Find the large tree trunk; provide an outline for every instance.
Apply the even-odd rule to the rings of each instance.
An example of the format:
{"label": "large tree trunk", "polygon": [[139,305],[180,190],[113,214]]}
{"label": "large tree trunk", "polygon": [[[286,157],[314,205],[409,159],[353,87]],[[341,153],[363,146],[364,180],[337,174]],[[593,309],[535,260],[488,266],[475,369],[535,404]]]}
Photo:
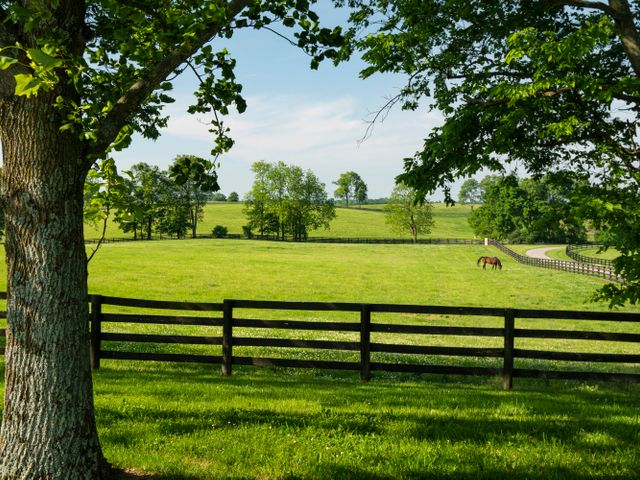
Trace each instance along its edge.
{"label": "large tree trunk", "polygon": [[3,190],[6,224],[6,248],[8,304],[5,366],[6,370],[4,411],[0,436],[0,479],[106,479],[108,467],[101,452],[94,417],[93,396],[89,354],[86,256],[83,237],[82,210],[82,191],[87,169],[79,141],[71,135],[59,133],[50,95],[41,93],[35,98],[0,99],[0,131],[4,156]]}

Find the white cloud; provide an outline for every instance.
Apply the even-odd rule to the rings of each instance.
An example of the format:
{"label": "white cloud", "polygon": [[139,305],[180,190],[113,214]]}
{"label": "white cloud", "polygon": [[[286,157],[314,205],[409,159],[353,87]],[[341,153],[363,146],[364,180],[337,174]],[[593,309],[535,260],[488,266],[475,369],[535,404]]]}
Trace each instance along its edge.
{"label": "white cloud", "polygon": [[[248,110],[243,115],[233,114],[224,120],[236,142],[233,148],[223,159],[219,173],[222,192],[237,191],[242,194],[249,190],[253,179],[249,167],[254,161],[263,160],[270,162],[281,161],[313,170],[327,186],[330,195],[333,191],[332,182],[343,172],[350,170],[358,172],[369,186],[370,197],[388,196],[393,187],[394,177],[402,172],[403,158],[414,154],[431,128],[441,122],[440,115],[393,110],[383,123],[376,125],[371,136],[363,142],[359,142],[366,133],[369,108],[352,96],[333,97],[327,100],[292,94],[248,97]],[[153,152],[174,156],[180,153],[206,155],[213,145],[213,138],[206,124],[208,118],[184,114],[183,111],[169,111],[170,121]],[[137,160],[147,161],[144,157]]]}

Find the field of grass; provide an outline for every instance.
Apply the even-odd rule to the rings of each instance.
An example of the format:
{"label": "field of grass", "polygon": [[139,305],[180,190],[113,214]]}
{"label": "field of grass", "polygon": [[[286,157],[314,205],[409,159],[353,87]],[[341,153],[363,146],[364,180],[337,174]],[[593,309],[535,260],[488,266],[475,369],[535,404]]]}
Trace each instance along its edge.
{"label": "field of grass", "polygon": [[106,362],[107,366],[95,374],[97,422],[106,457],[120,467],[131,467],[154,474],[158,480],[263,479],[508,479],[559,480],[607,479],[628,480],[637,478],[640,423],[640,388],[636,385],[590,385],[567,382],[522,381],[517,391],[501,392],[496,384],[441,377],[423,379],[407,376],[377,380],[367,384],[335,374],[299,373],[246,369],[229,378],[222,378],[212,367],[115,364]]}
{"label": "field of grass", "polygon": [[[409,234],[402,236],[393,232],[385,223],[381,205],[373,205],[360,208],[336,208],[337,216],[328,230],[322,229],[310,232],[310,237],[321,237],[342,238],[346,237],[369,238],[410,238]],[[461,238],[468,239],[473,238],[473,233],[466,219],[472,207],[467,205],[458,205],[451,207],[447,207],[443,204],[435,204],[433,214],[435,224],[430,234],[424,237],[431,238]],[[243,203],[211,203],[205,206],[204,217],[198,228],[199,234],[210,234],[212,229],[216,225],[226,226],[229,234],[242,234],[242,228],[247,222],[243,212]],[[115,223],[109,223],[105,238],[133,237],[131,233],[124,234]],[[87,238],[100,238],[101,228],[88,224],[85,228],[85,234]]]}
{"label": "field of grass", "polygon": [[578,253],[585,256],[603,259],[613,260],[621,254],[614,248],[610,248],[605,251],[601,251],[597,248],[589,248],[587,249],[581,249]]}
{"label": "field of grass", "polygon": [[[97,422],[105,454],[113,464],[154,474],[158,480],[253,479],[522,479],[636,478],[640,446],[640,385],[516,379],[514,391],[502,392],[497,378],[374,373],[373,382],[361,384],[357,374],[324,371],[235,367],[233,377],[221,378],[218,366],[183,365],[104,360],[94,377]],[[607,310],[606,305],[587,302],[602,280],[520,265],[490,246],[309,244],[206,239],[105,244],[89,265],[90,292],[113,296],[216,303],[226,298],[307,301],[420,304],[544,309]],[[220,335],[203,327],[111,325],[105,331],[121,329],[143,333]],[[415,316],[374,316],[373,321],[470,325],[472,319],[447,316]],[[575,349],[577,341],[548,342],[524,338],[515,348]],[[578,351],[639,353],[636,348],[586,341],[579,345]],[[451,346],[500,346],[500,338],[448,337]],[[257,318],[326,319],[319,315],[296,312],[254,312]],[[503,256],[503,271],[482,270],[474,263],[480,255]],[[238,205],[220,204],[212,224],[232,225],[226,219],[237,218]],[[292,356],[301,354],[239,346],[236,355]],[[558,320],[516,321],[516,328],[556,328]],[[303,358],[349,359],[353,352],[302,353]],[[370,210],[360,229],[379,232],[372,219],[383,215]],[[568,324],[562,328],[602,329],[602,322]],[[465,214],[450,212],[451,227],[466,225]],[[202,352],[209,346],[174,347],[162,351]],[[410,343],[416,341],[399,335],[384,339],[379,336],[371,340]],[[617,331],[640,334],[640,323],[613,328]],[[487,366],[501,363],[498,359],[472,359],[474,365]],[[500,326],[500,319],[479,319],[483,326]],[[444,345],[444,339],[429,335],[429,345]],[[607,368],[606,364],[589,364],[580,370]],[[629,364],[622,371],[638,373],[638,366]],[[346,339],[337,334],[321,337],[328,340]],[[622,311],[639,313],[640,305]],[[339,216],[357,211],[338,209]],[[444,232],[437,237],[463,236]],[[301,338],[294,330],[288,338]]]}

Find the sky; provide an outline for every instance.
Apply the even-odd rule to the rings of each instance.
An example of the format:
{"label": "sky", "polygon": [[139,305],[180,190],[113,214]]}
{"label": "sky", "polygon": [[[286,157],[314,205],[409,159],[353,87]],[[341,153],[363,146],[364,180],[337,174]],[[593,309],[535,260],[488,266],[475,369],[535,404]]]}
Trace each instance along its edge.
{"label": "sky", "polygon": [[[244,114],[233,112],[223,121],[231,130],[230,134],[235,141],[234,147],[220,159],[218,174],[221,192],[227,195],[234,190],[242,197],[250,189],[254,179],[250,167],[255,161],[282,162],[312,170],[326,186],[327,193],[332,196],[336,187],[333,183],[345,171],[356,171],[367,184],[369,198],[388,197],[393,189],[395,177],[402,172],[404,158],[413,156],[431,130],[443,122],[439,112],[417,111],[402,111],[399,106],[394,107],[384,121],[376,123],[371,134],[363,141],[372,116],[404,85],[405,78],[399,75],[379,74],[365,80],[359,79],[359,72],[366,65],[358,57],[336,67],[330,62],[321,63],[319,70],[311,71],[309,56],[272,32],[244,29],[235,32],[233,39],[213,42],[214,49],[226,47],[237,62],[235,73],[238,82],[243,85],[243,96],[249,106]],[[159,139],[153,140],[135,136],[130,147],[113,155],[120,170],[125,170],[140,161],[166,169],[177,155],[193,155],[209,158],[215,140],[205,124],[211,119],[202,114],[191,115],[186,112],[198,83],[193,73],[186,71],[174,83],[172,95],[177,101],[163,110],[170,118]],[[329,27],[345,23],[346,13],[332,7],[328,1],[321,0],[316,8],[322,23]],[[439,201],[444,195],[437,191],[430,199]],[[285,27],[279,27],[281,33],[290,33]]]}
{"label": "sky", "polygon": [[[391,75],[378,75],[363,81],[358,74],[364,64],[359,58],[336,67],[328,61],[313,72],[309,67],[309,56],[271,32],[244,29],[237,32],[231,40],[223,43],[237,63],[236,80],[243,85],[243,95],[249,106],[242,115],[233,112],[225,121],[235,142],[231,151],[221,157],[218,173],[222,193],[237,192],[242,196],[249,191],[253,182],[251,164],[257,161],[282,162],[312,170],[326,186],[331,197],[336,187],[333,183],[345,171],[356,171],[367,184],[369,198],[389,197],[394,185],[394,178],[402,172],[403,158],[413,156],[431,129],[443,122],[440,113],[402,111],[398,106],[392,110],[383,123],[376,124],[371,135],[362,142],[368,127],[367,120],[403,85],[404,77]],[[125,169],[139,161],[166,168],[177,155],[188,154],[209,158],[214,136],[207,131],[208,116],[191,115],[186,112],[196,86],[196,78],[188,70],[175,84],[173,95],[177,100],[164,110],[171,118],[157,141],[136,137],[128,149],[113,155],[120,169]],[[344,15],[327,6],[316,8],[322,21],[329,26],[343,21]],[[431,198],[436,199],[443,197],[440,191]],[[287,28],[280,28],[281,33],[287,33]]]}

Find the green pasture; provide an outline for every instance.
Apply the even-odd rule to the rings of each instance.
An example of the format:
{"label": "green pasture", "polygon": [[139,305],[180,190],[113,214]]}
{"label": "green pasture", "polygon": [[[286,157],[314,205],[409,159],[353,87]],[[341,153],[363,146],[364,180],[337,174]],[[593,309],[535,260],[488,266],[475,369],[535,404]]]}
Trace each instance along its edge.
{"label": "green pasture", "polygon": [[587,248],[585,249],[581,249],[578,253],[585,256],[595,258],[613,260],[617,258],[620,254],[615,248],[611,248],[606,250],[600,251],[600,248]]}
{"label": "green pasture", "polygon": [[[368,238],[410,238],[409,234],[403,236],[393,232],[385,223],[381,204],[368,206],[336,209],[337,216],[328,230],[321,229],[310,232],[310,237],[320,237],[343,238],[347,237]],[[435,224],[431,233],[425,238],[460,238],[469,239],[473,238],[473,233],[467,222],[467,217],[472,207],[468,205],[457,205],[449,208],[443,204],[434,204],[433,212]],[[248,223],[243,212],[244,205],[240,203],[222,203],[207,203],[204,212],[204,217],[198,227],[198,234],[210,234],[213,227],[219,225],[227,227],[230,234],[242,234],[242,226]],[[106,238],[134,237],[132,233],[124,234],[115,223],[109,221]],[[102,231],[100,226],[88,224],[85,228],[85,234],[87,238],[99,238]]]}
{"label": "green pasture", "polygon": [[[637,478],[640,438],[640,385],[514,379],[514,391],[501,392],[498,378],[373,373],[373,380],[364,385],[356,372],[235,367],[232,378],[220,377],[219,366],[104,360],[94,377],[97,422],[105,455],[115,465],[153,474],[156,480],[255,479],[496,479],[527,478],[532,479]],[[205,239],[104,244],[89,265],[89,292],[103,295],[176,301],[219,302],[226,298],[243,299],[372,303],[395,303],[542,309],[607,310],[606,305],[587,302],[602,281],[589,277],[520,265],[494,248],[477,245],[390,245],[289,243],[241,240]],[[484,347],[501,347],[501,338],[413,336],[375,333],[373,342]],[[622,342],[558,341],[524,339],[515,348],[570,349],[587,352],[640,353]],[[502,326],[501,318],[374,314],[372,321],[420,324]],[[248,347],[235,347],[235,355],[355,361],[358,353]],[[219,328],[158,325],[104,324],[104,331],[220,336]],[[244,310],[244,318],[281,318],[314,320],[357,321],[357,314]],[[218,346],[105,344],[105,349],[220,354]],[[639,373],[636,365],[572,364],[543,361],[520,362],[516,367],[602,370]],[[556,328],[604,330],[606,322],[565,322],[546,320],[516,320],[516,328]],[[357,341],[355,333],[278,331],[280,337]],[[377,353],[373,361],[450,362],[448,357],[428,358]],[[505,267],[500,271],[483,270],[475,265],[480,255],[500,256]],[[500,367],[500,358],[453,359],[466,365]],[[640,333],[640,323],[607,327],[611,331]],[[240,336],[275,335],[272,331],[237,329]],[[105,306],[105,311],[137,311],[127,308]],[[639,313],[640,307],[628,307],[621,311]]]}

